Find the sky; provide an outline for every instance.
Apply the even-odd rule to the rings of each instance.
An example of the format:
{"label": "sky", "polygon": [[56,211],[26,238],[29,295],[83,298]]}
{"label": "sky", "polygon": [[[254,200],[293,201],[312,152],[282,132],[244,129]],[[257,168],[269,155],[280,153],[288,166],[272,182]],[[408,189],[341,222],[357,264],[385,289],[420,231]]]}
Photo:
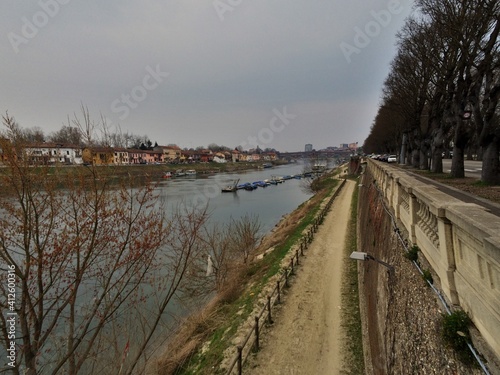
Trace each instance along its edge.
{"label": "sky", "polygon": [[353,142],[363,143],[377,112],[383,83],[389,71],[389,65],[396,52],[396,34],[412,11],[411,0],[286,0],[100,0],[1,0],[0,8],[0,112],[5,115],[6,111],[24,128],[41,127],[46,135],[58,130],[76,115],[81,119],[81,105],[86,106],[95,122],[104,117],[110,130],[144,135],[161,145],[175,143],[181,147],[194,148],[214,143],[232,148],[274,148],[280,151],[302,151],[307,142],[317,149]]}

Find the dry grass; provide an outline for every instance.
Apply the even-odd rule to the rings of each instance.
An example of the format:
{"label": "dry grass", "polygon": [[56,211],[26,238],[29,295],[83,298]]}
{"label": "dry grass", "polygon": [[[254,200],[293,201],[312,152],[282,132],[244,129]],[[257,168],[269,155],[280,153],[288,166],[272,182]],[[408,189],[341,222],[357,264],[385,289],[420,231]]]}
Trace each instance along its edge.
{"label": "dry grass", "polygon": [[236,272],[230,278],[226,284],[226,288],[218,293],[209,303],[200,310],[192,314],[183,321],[178,331],[169,340],[167,345],[156,361],[152,366],[156,367],[155,375],[170,375],[178,373],[189,361],[194,354],[200,350],[202,345],[215,331],[220,326],[224,323],[223,319],[225,314],[220,310],[226,305],[231,303],[236,300],[241,296],[244,284],[242,280],[248,269],[248,265],[238,267]]}
{"label": "dry grass", "polygon": [[235,274],[230,278],[225,289],[221,291],[202,309],[186,318],[179,329],[170,340],[163,353],[159,358],[156,364],[158,370],[157,375],[166,375],[175,374],[177,370],[186,364],[194,353],[199,350],[204,341],[209,337],[222,322],[221,319],[222,315],[219,310],[221,306],[235,301],[242,294],[242,278],[247,267],[240,266]]}

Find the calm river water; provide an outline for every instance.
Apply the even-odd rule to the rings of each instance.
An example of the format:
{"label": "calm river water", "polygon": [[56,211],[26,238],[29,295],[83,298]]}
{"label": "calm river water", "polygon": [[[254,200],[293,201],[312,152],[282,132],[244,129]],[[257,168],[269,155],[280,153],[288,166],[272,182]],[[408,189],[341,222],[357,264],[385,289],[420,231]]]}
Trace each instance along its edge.
{"label": "calm river water", "polygon": [[269,179],[274,175],[279,176],[299,174],[304,173],[304,163],[295,163],[286,165],[260,170],[216,174],[207,176],[200,175],[195,178],[184,177],[165,179],[160,182],[161,196],[170,204],[174,205],[181,202],[189,206],[202,206],[207,203],[211,214],[210,221],[222,223],[228,222],[231,217],[237,219],[245,215],[257,216],[261,225],[262,234],[266,233],[273,228],[283,215],[291,212],[302,203],[313,195],[304,188],[306,184],[305,180],[291,179],[281,184],[268,186],[251,191],[242,190],[232,193],[222,193],[221,189],[239,179],[239,184]]}

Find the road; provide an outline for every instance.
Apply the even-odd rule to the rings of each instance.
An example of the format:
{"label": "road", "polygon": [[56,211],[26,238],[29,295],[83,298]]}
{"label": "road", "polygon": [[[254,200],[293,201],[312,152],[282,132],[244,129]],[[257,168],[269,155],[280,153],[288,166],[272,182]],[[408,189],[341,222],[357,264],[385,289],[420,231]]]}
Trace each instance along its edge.
{"label": "road", "polygon": [[282,307],[274,318],[275,323],[272,328],[263,335],[261,350],[249,365],[249,371],[245,370],[245,374],[260,375],[280,374],[285,375],[330,375],[342,373],[342,344],[345,340],[341,327],[341,284],[345,254],[344,248],[352,195],[356,183],[348,180],[333,205],[303,258]]}
{"label": "road", "polygon": [[[466,177],[479,178],[477,179],[481,178],[482,167],[482,163],[481,161],[477,161],[465,160],[464,163],[464,168]],[[451,169],[451,159],[443,159],[443,172],[448,173],[450,173]]]}

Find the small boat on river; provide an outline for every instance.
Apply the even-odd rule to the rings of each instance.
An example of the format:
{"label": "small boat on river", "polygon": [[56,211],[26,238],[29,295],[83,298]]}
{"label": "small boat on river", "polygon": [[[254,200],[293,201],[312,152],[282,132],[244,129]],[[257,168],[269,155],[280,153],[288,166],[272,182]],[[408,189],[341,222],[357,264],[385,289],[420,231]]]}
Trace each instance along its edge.
{"label": "small boat on river", "polygon": [[228,185],[227,187],[223,188],[222,187],[222,192],[236,192],[238,189],[238,185],[239,179],[234,181],[233,185]]}
{"label": "small boat on river", "polygon": [[167,179],[172,177],[172,173],[169,171],[166,172],[165,171],[162,177],[163,178]]}
{"label": "small boat on river", "polygon": [[264,183],[271,185],[277,185],[277,182],[273,179],[267,179],[263,181],[266,182]]}
{"label": "small boat on river", "polygon": [[266,182],[262,181],[257,181],[252,184],[258,187],[265,187],[267,186]]}
{"label": "small boat on river", "polygon": [[277,183],[283,183],[285,181],[283,177],[281,176],[272,176],[272,180],[276,182]]}
{"label": "small boat on river", "polygon": [[246,183],[242,183],[244,184],[237,185],[237,189],[243,189],[249,191],[256,189],[258,187],[253,186],[251,183],[247,182]]}
{"label": "small boat on river", "polygon": [[188,176],[196,176],[197,173],[196,170],[190,169],[188,170],[186,170],[185,175]]}

